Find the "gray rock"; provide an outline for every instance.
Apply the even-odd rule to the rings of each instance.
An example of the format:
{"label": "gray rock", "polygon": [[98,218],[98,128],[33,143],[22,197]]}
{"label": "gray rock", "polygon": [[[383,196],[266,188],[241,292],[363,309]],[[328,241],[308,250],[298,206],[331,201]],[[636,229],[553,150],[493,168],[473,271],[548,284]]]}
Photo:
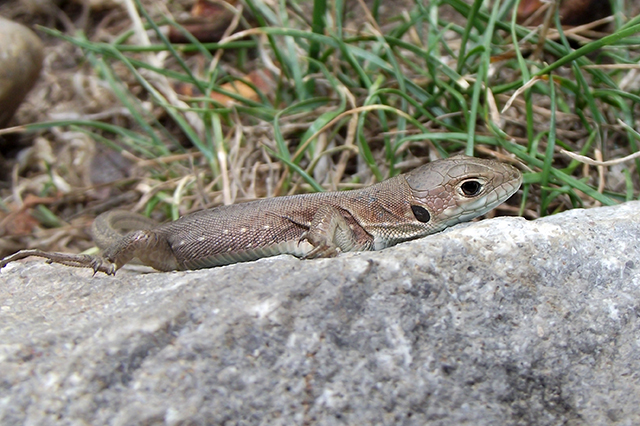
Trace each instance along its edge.
{"label": "gray rock", "polygon": [[0,17],[0,128],[5,127],[27,94],[34,86],[40,74],[44,55],[42,43],[36,34],[26,27],[22,25]]}
{"label": "gray rock", "polygon": [[285,256],[202,271],[174,273],[119,272],[116,277],[92,276],[90,271],[47,265],[38,260],[11,265],[0,273],[0,424],[5,425],[118,425],[291,424],[522,425],[640,424],[640,202],[632,202],[612,208],[576,210],[536,221],[502,218],[463,225],[444,233],[377,252],[346,254],[334,259],[303,261]]}

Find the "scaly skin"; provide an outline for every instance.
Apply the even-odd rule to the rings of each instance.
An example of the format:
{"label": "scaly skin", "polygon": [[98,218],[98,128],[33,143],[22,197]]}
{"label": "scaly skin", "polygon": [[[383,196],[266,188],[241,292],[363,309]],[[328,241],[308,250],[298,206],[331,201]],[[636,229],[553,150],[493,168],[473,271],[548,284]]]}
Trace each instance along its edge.
{"label": "scaly skin", "polygon": [[499,162],[463,156],[456,156],[421,166],[407,173],[359,190],[307,194],[273,198],[204,210],[182,217],[175,221],[156,226],[147,218],[125,211],[108,212],[97,218],[92,229],[95,243],[104,251],[100,256],[78,255],[27,250],[19,252],[2,260],[0,268],[12,261],[31,256],[41,256],[53,262],[88,268],[111,274],[134,258],[161,271],[196,269],[218,266],[286,253],[305,258],[330,257],[346,251],[379,250],[401,242],[432,234],[460,222],[468,221],[489,211],[509,198],[521,186],[522,176],[514,167]]}

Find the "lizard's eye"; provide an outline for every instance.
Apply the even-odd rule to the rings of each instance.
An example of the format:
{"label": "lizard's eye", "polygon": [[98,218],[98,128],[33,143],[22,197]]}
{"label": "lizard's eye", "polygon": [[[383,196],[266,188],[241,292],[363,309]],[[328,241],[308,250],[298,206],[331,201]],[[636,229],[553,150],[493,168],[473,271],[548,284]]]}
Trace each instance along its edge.
{"label": "lizard's eye", "polygon": [[413,213],[417,220],[423,223],[426,223],[430,221],[430,213],[424,207],[416,205],[412,205],[411,208]]}
{"label": "lizard's eye", "polygon": [[464,182],[463,182],[460,188],[463,194],[468,197],[472,197],[478,195],[482,191],[483,185],[479,181],[475,180],[469,180]]}

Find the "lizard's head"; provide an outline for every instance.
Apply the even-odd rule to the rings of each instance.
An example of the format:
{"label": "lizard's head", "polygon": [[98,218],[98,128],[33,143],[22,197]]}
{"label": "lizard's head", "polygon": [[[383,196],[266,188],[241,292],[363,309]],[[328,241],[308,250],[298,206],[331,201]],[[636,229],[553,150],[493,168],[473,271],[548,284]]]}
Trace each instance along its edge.
{"label": "lizard's head", "polygon": [[516,192],[522,183],[522,175],[519,170],[510,165],[496,161],[457,155],[447,159],[439,160],[417,168],[405,175],[406,180],[410,188],[412,196],[410,202],[412,212],[418,221],[432,226],[433,232],[461,222],[467,221],[484,214],[504,202]]}

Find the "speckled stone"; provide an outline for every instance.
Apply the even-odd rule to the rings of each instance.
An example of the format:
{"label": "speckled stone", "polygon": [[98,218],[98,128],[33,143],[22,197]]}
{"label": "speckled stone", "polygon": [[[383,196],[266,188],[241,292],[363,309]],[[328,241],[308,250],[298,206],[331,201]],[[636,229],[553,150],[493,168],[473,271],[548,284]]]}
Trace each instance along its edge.
{"label": "speckled stone", "polygon": [[131,270],[120,271],[116,277],[92,276],[90,272],[34,260],[10,265],[0,273],[0,424],[59,425],[205,424],[278,425],[426,425],[640,425],[640,201],[614,207],[574,211],[535,221],[507,217],[458,226],[449,231],[378,252],[346,254],[333,259],[303,261],[286,256],[201,271],[145,274]]}
{"label": "speckled stone", "polygon": [[6,126],[26,95],[34,86],[39,76],[42,67],[43,57],[43,47],[41,42],[34,32],[22,25],[0,17],[0,128]]}

